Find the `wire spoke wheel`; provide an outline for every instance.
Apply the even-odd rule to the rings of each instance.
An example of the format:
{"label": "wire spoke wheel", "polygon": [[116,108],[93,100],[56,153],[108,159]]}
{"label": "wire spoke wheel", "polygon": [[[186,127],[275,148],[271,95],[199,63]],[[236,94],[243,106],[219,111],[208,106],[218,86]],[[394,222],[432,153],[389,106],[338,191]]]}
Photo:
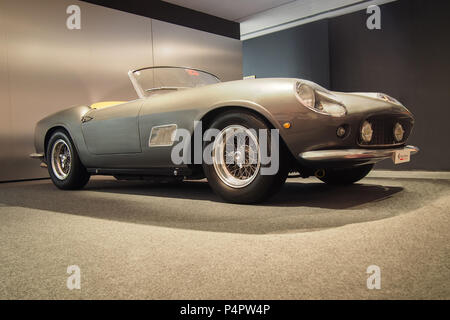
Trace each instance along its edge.
{"label": "wire spoke wheel", "polygon": [[62,139],[58,139],[53,145],[51,153],[51,159],[52,169],[55,176],[60,180],[65,180],[69,176],[72,166],[72,155],[69,147],[67,143]]}
{"label": "wire spoke wheel", "polygon": [[231,125],[222,130],[214,142],[212,155],[214,168],[219,178],[228,186],[234,188],[243,188],[249,185],[256,177],[260,169],[260,150],[256,134],[244,126],[236,125]]}

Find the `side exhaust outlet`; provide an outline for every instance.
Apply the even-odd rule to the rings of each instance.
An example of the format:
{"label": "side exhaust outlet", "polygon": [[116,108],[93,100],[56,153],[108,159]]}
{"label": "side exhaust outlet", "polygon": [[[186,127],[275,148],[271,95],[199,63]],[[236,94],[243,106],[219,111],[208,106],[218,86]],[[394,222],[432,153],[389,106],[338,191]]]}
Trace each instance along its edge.
{"label": "side exhaust outlet", "polygon": [[326,173],[324,169],[320,169],[316,170],[314,174],[315,176],[316,177],[320,179],[321,178],[325,177]]}

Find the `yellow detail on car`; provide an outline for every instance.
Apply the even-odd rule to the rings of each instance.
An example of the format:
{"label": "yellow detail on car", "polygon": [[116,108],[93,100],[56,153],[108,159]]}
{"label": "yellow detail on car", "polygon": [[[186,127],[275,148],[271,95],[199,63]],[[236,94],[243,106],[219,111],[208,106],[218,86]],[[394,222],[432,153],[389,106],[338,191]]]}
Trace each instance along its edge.
{"label": "yellow detail on car", "polygon": [[90,106],[91,109],[100,109],[117,105],[122,104],[127,102],[125,101],[104,101],[106,102],[101,102],[95,103]]}

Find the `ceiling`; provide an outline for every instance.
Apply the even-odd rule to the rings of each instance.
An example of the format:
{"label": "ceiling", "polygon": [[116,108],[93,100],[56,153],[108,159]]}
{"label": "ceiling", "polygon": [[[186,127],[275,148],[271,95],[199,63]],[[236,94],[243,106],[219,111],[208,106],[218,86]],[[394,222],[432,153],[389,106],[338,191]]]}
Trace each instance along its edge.
{"label": "ceiling", "polygon": [[205,13],[233,21],[238,21],[244,18],[279,6],[288,3],[295,1],[296,0],[164,0],[164,1],[184,7]]}
{"label": "ceiling", "polygon": [[164,0],[164,1],[184,7],[240,23],[241,40],[245,40],[266,34],[290,28],[303,24],[366,9],[371,5],[379,5],[397,0]]}

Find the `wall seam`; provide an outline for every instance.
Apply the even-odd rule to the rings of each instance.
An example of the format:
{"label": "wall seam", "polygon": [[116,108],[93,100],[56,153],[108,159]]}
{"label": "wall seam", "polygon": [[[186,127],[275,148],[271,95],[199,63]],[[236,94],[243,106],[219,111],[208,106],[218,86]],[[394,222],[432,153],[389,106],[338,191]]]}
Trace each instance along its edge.
{"label": "wall seam", "polygon": [[153,19],[150,19],[150,28],[151,40],[152,56],[152,62],[153,66],[155,66],[155,62],[154,47],[154,38],[153,23]]}
{"label": "wall seam", "polygon": [[332,33],[330,32],[331,26],[330,28],[331,19],[328,19],[326,20],[327,24],[327,33],[328,53],[328,73],[329,83],[329,87],[328,89],[333,91],[334,90],[332,73],[333,68],[332,67],[332,47],[330,35]]}

